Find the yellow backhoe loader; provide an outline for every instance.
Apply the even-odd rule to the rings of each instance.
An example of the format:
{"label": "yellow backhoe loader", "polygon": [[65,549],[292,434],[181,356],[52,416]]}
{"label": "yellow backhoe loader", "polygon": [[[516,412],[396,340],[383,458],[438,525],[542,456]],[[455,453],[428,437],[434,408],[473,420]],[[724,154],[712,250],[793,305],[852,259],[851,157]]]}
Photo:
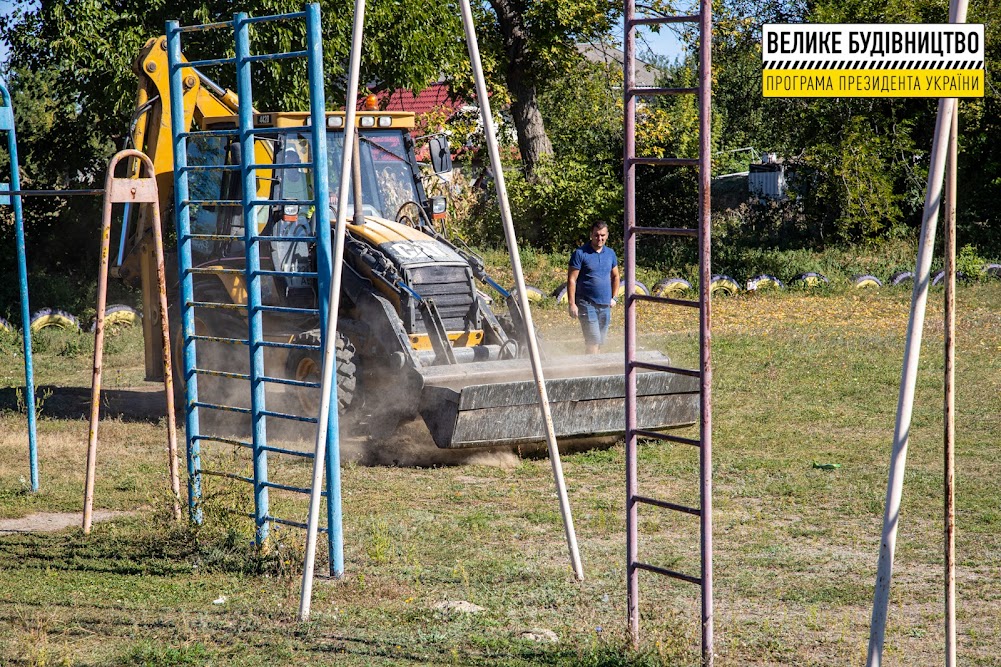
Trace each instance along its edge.
{"label": "yellow backhoe loader", "polygon": [[[357,114],[358,134],[338,327],[338,396],[342,427],[383,436],[404,420],[423,418],[438,448],[479,447],[535,442],[545,439],[536,391],[527,359],[523,325],[517,303],[490,279],[479,256],[449,240],[438,223],[445,213],[445,199],[427,197],[415,155],[414,114],[365,110]],[[191,214],[192,232],[219,237],[240,235],[248,223],[273,241],[261,243],[262,270],[291,275],[266,275],[261,283],[264,305],[316,309],[317,281],[308,275],[316,270],[315,245],[299,239],[315,235],[313,210],[301,205],[259,206],[253,220],[244,221],[241,208],[202,204]],[[552,359],[544,364],[557,437],[578,439],[622,433],[624,421],[623,357],[614,355]],[[130,133],[134,144],[153,159],[165,229],[172,228],[173,174],[165,37],[148,41],[135,63],[140,90]],[[254,163],[285,165],[256,171],[259,200],[301,201],[313,197],[307,170],[286,165],[310,162],[308,112],[254,112],[255,126],[270,129],[256,139]],[[117,276],[143,290],[146,372],[151,381],[161,372],[155,269],[146,211],[134,211],[127,221]],[[688,376],[654,371],[639,374],[637,410],[641,428],[660,430],[693,424],[698,417],[697,383]],[[207,130],[236,127],[237,95],[220,87],[192,67],[183,70],[185,127]],[[194,302],[246,303],[246,282],[240,272],[195,271]],[[318,318],[271,311],[265,315],[265,336],[281,343],[318,343]],[[233,170],[203,170],[190,174],[191,198],[206,201],[240,200],[240,179]],[[279,348],[268,353],[269,374],[297,380],[317,380],[320,363],[317,351]],[[192,261],[197,268],[244,269],[243,244],[238,240],[195,241]],[[209,310],[195,307],[196,333],[209,336],[246,338],[247,316],[238,308]],[[189,165],[240,164],[239,143],[228,137],[212,136],[188,142]],[[326,113],[330,193],[338,193],[344,112]],[[449,171],[451,160],[445,140],[430,138],[435,171]],[[506,300],[506,314],[494,314],[476,281],[495,287]],[[287,388],[306,414],[318,405],[317,389]],[[177,288],[169,292],[173,350],[180,348]],[[246,365],[246,347],[231,347],[221,366]],[[177,285],[177,264],[167,259],[174,273],[167,283]],[[173,354],[175,369],[181,364],[181,354]]]}

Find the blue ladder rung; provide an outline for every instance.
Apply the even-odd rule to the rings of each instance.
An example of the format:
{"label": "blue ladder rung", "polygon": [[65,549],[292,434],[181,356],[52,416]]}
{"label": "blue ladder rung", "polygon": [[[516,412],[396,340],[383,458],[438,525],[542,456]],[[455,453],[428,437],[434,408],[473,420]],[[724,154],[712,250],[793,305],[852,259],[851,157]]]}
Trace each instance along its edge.
{"label": "blue ladder rung", "polygon": [[199,68],[211,66],[235,64],[235,58],[219,58],[217,59],[211,59],[192,61],[179,64],[179,67],[183,68],[190,67]]}
{"label": "blue ladder rung", "polygon": [[301,206],[314,205],[316,203],[314,199],[304,199],[300,200],[296,199],[281,199],[277,200],[267,199],[256,199],[249,202],[249,206],[271,206],[294,205],[303,205]]}
{"label": "blue ladder rung", "polygon": [[215,342],[231,344],[247,345],[249,344],[247,339],[239,339],[235,338],[214,336],[198,335],[191,335],[184,340],[200,341]]}
{"label": "blue ladder rung", "polygon": [[266,445],[259,448],[264,451],[265,451],[311,459],[315,457],[312,452],[296,450],[292,450],[269,445]]}
{"label": "blue ladder rung", "polygon": [[259,414],[266,416],[271,417],[306,423],[317,423],[317,418],[278,412],[266,410],[260,410]]}
{"label": "blue ladder rung", "polygon": [[298,493],[307,495],[311,494],[311,490],[307,488],[288,485],[275,482],[268,481],[261,483],[261,486],[274,489]]}
{"label": "blue ladder rung", "polygon": [[239,21],[234,21],[235,24],[245,24],[249,25],[254,23],[269,22],[302,18],[306,18],[306,12],[302,11],[300,12],[296,12],[277,15],[254,17],[248,17]]}
{"label": "blue ladder rung", "polygon": [[219,404],[208,403],[200,401],[197,401],[191,404],[192,407],[201,408],[212,409],[221,411],[232,412],[243,414],[252,414],[252,410],[249,408],[242,408],[242,407]]}
{"label": "blue ladder rung", "polygon": [[205,240],[214,241],[237,240],[244,240],[245,236],[239,235],[213,234],[188,234],[181,236],[180,240]]}
{"label": "blue ladder rung", "polygon": [[229,379],[250,380],[250,375],[245,373],[241,373],[222,371],[210,369],[197,368],[192,369],[194,373],[205,376],[229,378]]}
{"label": "blue ladder rung", "polygon": [[246,304],[223,303],[219,302],[186,301],[186,307],[198,307],[213,308],[233,310],[243,310],[247,308]]}
{"label": "blue ladder rung", "polygon": [[[197,440],[201,442],[216,442],[224,444],[229,444],[249,449],[253,449],[253,443],[240,440],[215,436],[197,435],[192,435],[192,440]],[[265,451],[311,459],[315,457],[312,452],[306,451],[294,450],[268,445],[258,448]]]}
{"label": "blue ladder rung", "polygon": [[[281,519],[268,515],[264,520],[283,525],[303,529],[308,529],[307,525],[303,523],[290,520]],[[328,533],[328,529],[323,526],[317,526],[317,531],[320,533]],[[327,496],[325,491],[321,493],[325,497]],[[251,518],[254,518],[253,515],[247,515]]]}
{"label": "blue ladder rung", "polygon": [[310,388],[319,388],[321,383],[315,382],[303,381],[269,376],[260,376],[259,379],[264,382],[283,385]]}
{"label": "blue ladder rung", "polygon": [[229,128],[225,129],[197,130],[179,133],[177,137],[187,139],[187,138],[210,137],[221,137],[238,136],[239,132],[238,128]]}
{"label": "blue ladder rung", "polygon": [[303,162],[301,163],[284,163],[280,164],[274,163],[255,163],[247,166],[248,170],[271,169],[286,169],[295,168],[310,169],[314,166],[312,162]]}
{"label": "blue ladder rung", "polygon": [[254,235],[252,238],[253,241],[278,242],[316,242],[317,240],[315,236],[304,236],[300,237],[296,236]]}
{"label": "blue ladder rung", "polygon": [[242,202],[238,200],[210,199],[189,199],[181,202],[181,207],[186,207],[192,205],[227,207],[238,207],[242,206]]}
{"label": "blue ladder rung", "polygon": [[193,267],[186,270],[189,274],[210,275],[238,275],[242,276],[247,273],[242,269],[221,268],[201,267]]}
{"label": "blue ladder rung", "polygon": [[232,28],[234,24],[230,21],[220,22],[205,24],[186,26],[177,26],[176,28],[169,30],[169,34],[180,33],[198,32],[223,28]]}
{"label": "blue ladder rung", "polygon": [[[282,135],[297,131],[297,128],[293,127],[255,127],[248,130],[249,134],[265,136],[268,135]],[[309,128],[303,127],[302,131]]]}
{"label": "blue ladder rung", "polygon": [[282,306],[260,306],[256,309],[263,312],[271,312],[295,314],[300,314],[319,315],[319,309],[313,309],[301,308]]}
{"label": "blue ladder rung", "polygon": [[240,167],[239,165],[229,165],[221,164],[219,165],[190,165],[177,169],[178,172],[204,172],[216,170],[223,171],[239,171]]}
{"label": "blue ladder rung", "polygon": [[290,349],[313,350],[319,351],[323,348],[318,345],[311,345],[279,342],[273,341],[261,341],[261,346],[279,349]]}
{"label": "blue ladder rung", "polygon": [[291,277],[308,278],[317,278],[318,276],[317,272],[295,272],[268,270],[258,270],[254,275],[267,276]]}
{"label": "blue ladder rung", "polygon": [[301,51],[280,53],[274,54],[261,54],[249,56],[243,59],[246,62],[263,62],[299,58],[308,56],[308,51],[303,50]]}
{"label": "blue ladder rung", "polygon": [[192,436],[192,440],[197,440],[201,442],[216,442],[224,444],[230,444],[243,447],[250,448],[253,446],[251,442],[244,441],[236,439],[226,438],[216,436],[193,434]]}

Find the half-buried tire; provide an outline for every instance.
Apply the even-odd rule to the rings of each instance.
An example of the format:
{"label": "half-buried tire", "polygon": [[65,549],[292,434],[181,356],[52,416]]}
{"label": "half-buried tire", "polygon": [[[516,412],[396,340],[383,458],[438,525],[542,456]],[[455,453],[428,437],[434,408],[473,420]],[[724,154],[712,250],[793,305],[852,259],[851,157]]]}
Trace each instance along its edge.
{"label": "half-buried tire", "polygon": [[80,327],[77,318],[68,312],[56,309],[45,308],[35,312],[31,317],[30,328],[31,332],[36,332],[46,328],[57,328],[72,331],[79,331]]}

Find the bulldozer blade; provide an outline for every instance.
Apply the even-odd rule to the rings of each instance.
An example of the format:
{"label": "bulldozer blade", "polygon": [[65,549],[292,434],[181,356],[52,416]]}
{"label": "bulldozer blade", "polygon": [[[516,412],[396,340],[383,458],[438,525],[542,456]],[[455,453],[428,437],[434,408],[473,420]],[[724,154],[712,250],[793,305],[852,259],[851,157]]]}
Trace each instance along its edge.
{"label": "bulldozer blade", "polygon": [[[538,406],[538,391],[528,360],[519,359],[421,368],[424,382],[419,411],[439,448],[491,447],[545,441],[545,434],[541,411]],[[625,399],[624,356],[611,353],[602,355],[566,357],[547,361],[543,366],[556,437],[562,440],[624,434],[625,428]],[[640,429],[658,431],[692,425],[698,420],[699,384],[696,377],[671,372],[639,370],[637,374],[637,424]],[[645,353],[640,360],[665,366],[669,364],[667,357],[656,353]]]}

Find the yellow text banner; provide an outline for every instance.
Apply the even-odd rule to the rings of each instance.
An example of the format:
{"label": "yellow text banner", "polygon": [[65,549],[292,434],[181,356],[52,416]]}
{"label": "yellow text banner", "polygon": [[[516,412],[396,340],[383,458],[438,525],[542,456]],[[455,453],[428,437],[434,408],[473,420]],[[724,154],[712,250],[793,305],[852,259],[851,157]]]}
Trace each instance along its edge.
{"label": "yellow text banner", "polygon": [[984,69],[961,70],[953,69],[932,70],[928,69],[860,69],[856,70],[834,69],[764,69],[762,75],[763,97],[793,97],[814,98],[837,97],[914,97],[937,98],[950,97],[961,98],[984,97]]}

